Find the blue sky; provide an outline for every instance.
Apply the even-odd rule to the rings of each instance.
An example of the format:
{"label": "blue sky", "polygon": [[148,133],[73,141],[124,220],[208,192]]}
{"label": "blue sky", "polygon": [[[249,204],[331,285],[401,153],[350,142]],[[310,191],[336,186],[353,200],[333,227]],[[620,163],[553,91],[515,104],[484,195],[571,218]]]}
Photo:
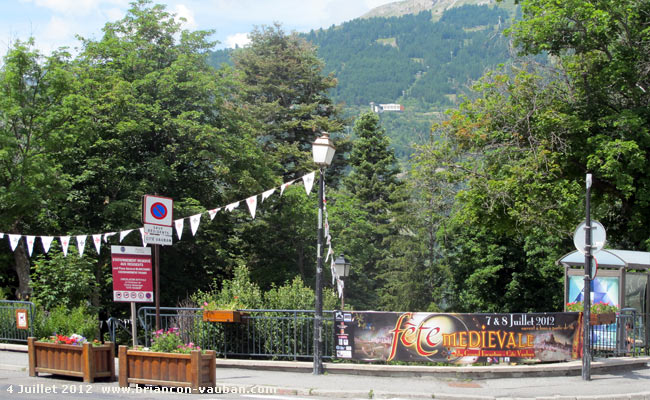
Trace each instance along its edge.
{"label": "blue sky", "polygon": [[[242,45],[246,40],[246,34],[252,30],[255,25],[270,25],[275,22],[280,22],[285,31],[307,32],[311,29],[325,28],[356,18],[373,8],[397,0],[158,0],[153,3],[165,4],[168,11],[187,18],[186,28],[191,30],[212,29],[217,30],[213,38],[222,43],[217,48],[233,47],[235,43]],[[80,35],[85,38],[96,39],[101,38],[101,29],[105,23],[121,19],[129,8],[130,0],[0,0],[0,54],[4,54],[10,43],[17,39],[26,39],[31,36],[35,38],[36,46],[46,53],[63,46],[67,46],[73,49],[80,44],[74,35]]]}

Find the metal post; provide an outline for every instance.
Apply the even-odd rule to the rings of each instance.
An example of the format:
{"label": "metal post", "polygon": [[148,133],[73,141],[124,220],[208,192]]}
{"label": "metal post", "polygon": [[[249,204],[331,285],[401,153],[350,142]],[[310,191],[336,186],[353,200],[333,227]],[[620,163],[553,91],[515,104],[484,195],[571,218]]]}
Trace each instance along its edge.
{"label": "metal post", "polygon": [[154,252],[155,274],[155,306],[156,310],[155,319],[156,331],[160,330],[160,285],[159,262],[159,244],[154,244]]}
{"label": "metal post", "polygon": [[590,209],[590,195],[592,180],[591,174],[587,174],[586,179],[586,214],[585,251],[584,282],[584,290],[583,303],[584,307],[583,314],[583,324],[584,328],[583,337],[583,346],[582,379],[586,381],[591,380],[590,371],[591,358],[590,347],[590,318],[591,296],[591,275],[592,261],[591,242],[592,244]]}
{"label": "metal post", "polygon": [[[343,312],[344,308],[344,285],[343,288],[341,291],[341,309]],[[342,277],[339,278],[344,282],[344,278]]]}
{"label": "metal post", "polygon": [[313,375],[319,375],[323,373],[322,358],[323,343],[322,332],[322,273],[323,265],[322,254],[323,232],[323,216],[324,176],[324,168],[320,167],[318,202],[319,207],[318,212],[317,250],[317,264],[315,288],[315,306],[314,329],[314,348],[313,371]]}
{"label": "metal post", "polygon": [[134,348],[138,346],[137,333],[137,327],[136,308],[136,304],[135,302],[131,302],[131,320],[132,328],[131,326],[132,341]]}

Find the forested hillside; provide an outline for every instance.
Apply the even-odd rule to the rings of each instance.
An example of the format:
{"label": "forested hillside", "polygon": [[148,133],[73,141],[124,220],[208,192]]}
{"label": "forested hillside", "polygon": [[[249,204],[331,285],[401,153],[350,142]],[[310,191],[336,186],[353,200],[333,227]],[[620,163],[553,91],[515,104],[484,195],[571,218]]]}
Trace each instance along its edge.
{"label": "forested hillside", "polygon": [[366,105],[373,101],[379,103],[402,102],[422,110],[445,107],[455,104],[457,95],[463,92],[467,84],[479,78],[487,68],[506,61],[509,56],[507,42],[502,35],[503,29],[511,23],[507,10],[494,7],[469,5],[447,10],[439,21],[433,23],[431,13],[427,11],[414,15],[386,18],[359,19],[325,30],[313,31],[306,35],[307,39],[318,47],[318,54],[326,63],[325,71],[334,73],[340,82],[331,95],[336,99],[352,106]]}
{"label": "forested hillside", "polygon": [[[335,102],[343,103],[348,115],[355,117],[371,103],[404,103],[407,116],[382,116],[390,125],[387,131],[397,156],[404,161],[412,152],[412,145],[428,134],[429,127],[436,114],[458,103],[459,96],[469,93],[469,86],[487,70],[507,61],[510,57],[508,39],[503,36],[503,30],[512,24],[514,7],[502,8],[485,5],[466,5],[445,11],[443,15],[434,17],[430,11],[397,17],[357,19],[323,30],[312,31],[302,36],[317,47],[319,57],[325,62],[324,72],[334,74],[339,84],[329,92]],[[215,66],[230,62],[231,49],[211,53],[210,63]]]}

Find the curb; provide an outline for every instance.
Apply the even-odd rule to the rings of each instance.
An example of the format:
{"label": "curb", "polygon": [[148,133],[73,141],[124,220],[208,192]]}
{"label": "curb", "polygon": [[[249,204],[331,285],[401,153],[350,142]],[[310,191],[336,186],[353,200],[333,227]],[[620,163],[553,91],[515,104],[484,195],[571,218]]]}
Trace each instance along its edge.
{"label": "curb", "polygon": [[[339,374],[387,377],[428,377],[466,379],[483,379],[533,377],[580,376],[582,371],[582,362],[578,360],[568,362],[548,364],[524,365],[467,366],[457,367],[388,365],[327,363],[323,364],[324,371],[330,374]],[[310,373],[313,369],[312,362],[293,361],[217,359],[217,368],[235,368],[257,370],[266,370]],[[604,373],[614,371],[623,371],[647,368],[650,363],[650,356],[630,358],[610,358],[591,361],[591,368],[594,373]]]}
{"label": "curb", "polygon": [[28,352],[28,346],[26,345],[12,344],[4,343],[0,343],[0,351],[9,351],[24,352]]}

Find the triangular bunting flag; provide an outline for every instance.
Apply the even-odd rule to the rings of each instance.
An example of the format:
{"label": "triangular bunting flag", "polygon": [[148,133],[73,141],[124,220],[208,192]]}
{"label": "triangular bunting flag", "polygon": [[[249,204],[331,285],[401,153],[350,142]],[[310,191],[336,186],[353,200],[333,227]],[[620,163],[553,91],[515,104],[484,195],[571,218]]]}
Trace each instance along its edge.
{"label": "triangular bunting flag", "polygon": [[61,236],[60,239],[64,255],[64,257],[67,257],[68,248],[70,241],[70,236]]}
{"label": "triangular bunting flag", "polygon": [[27,236],[27,235],[25,236],[28,247],[28,253],[30,257],[32,256],[33,246],[34,246],[35,236]]}
{"label": "triangular bunting flag", "polygon": [[86,240],[87,235],[77,235],[76,237],[79,255],[81,257],[83,256]]}
{"label": "triangular bunting flag", "polygon": [[8,234],[8,237],[12,251],[16,251],[15,250],[20,240],[21,236],[20,234]]}
{"label": "triangular bunting flag", "polygon": [[182,239],[181,238],[184,224],[184,219],[179,219],[174,221],[175,227],[177,234],[178,240]]}
{"label": "triangular bunting flag", "polygon": [[337,283],[338,295],[339,298],[342,297],[343,292],[344,288],[344,281],[340,279],[337,279]]}
{"label": "triangular bunting flag", "polygon": [[257,202],[257,196],[255,195],[256,196],[252,196],[246,199],[246,202],[248,206],[252,218],[254,219],[255,217]]}
{"label": "triangular bunting flag", "polygon": [[122,231],[120,232],[120,236],[119,240],[120,244],[124,238],[125,237],[134,230],[132,229],[124,231]]}
{"label": "triangular bunting flag", "polygon": [[193,236],[195,235],[200,223],[201,218],[201,214],[197,214],[190,217],[190,219],[191,231]]}
{"label": "triangular bunting flag", "polygon": [[106,233],[103,235],[103,239],[106,244],[107,242],[109,237],[113,236],[117,233],[115,232],[108,232],[110,233]]}
{"label": "triangular bunting flag", "polygon": [[315,173],[316,172],[312,172],[309,174],[305,175],[302,177],[305,188],[307,195],[309,195],[312,189],[314,181]]}
{"label": "triangular bunting flag", "polygon": [[53,236],[41,236],[41,240],[44,252],[45,253],[47,254],[53,240]]}
{"label": "triangular bunting flag", "polygon": [[230,212],[231,212],[236,208],[239,206],[240,202],[239,201],[230,204],[226,206],[225,207],[226,210]]}
{"label": "triangular bunting flag", "polygon": [[144,231],[144,227],[138,228],[141,235],[142,245],[143,247],[147,247],[147,245],[144,238],[146,234]]}
{"label": "triangular bunting flag", "polygon": [[283,195],[284,190],[294,182],[296,180],[293,180],[282,184],[281,187],[281,195]]}
{"label": "triangular bunting flag", "polygon": [[93,234],[92,236],[95,247],[98,255],[100,252],[102,234]]}
{"label": "triangular bunting flag", "polygon": [[331,247],[331,243],[332,242],[328,243],[329,247],[325,260],[327,262],[330,256],[331,255],[333,254],[332,245]]}
{"label": "triangular bunting flag", "polygon": [[221,209],[222,208],[216,208],[218,209],[213,209],[208,211],[209,215],[211,220],[213,220],[215,216]]}
{"label": "triangular bunting flag", "polygon": [[1,240],[4,236],[4,233],[0,233],[0,238]]}
{"label": "triangular bunting flag", "polygon": [[272,195],[275,192],[276,188],[274,188],[269,190],[268,190],[262,193],[262,202]]}

